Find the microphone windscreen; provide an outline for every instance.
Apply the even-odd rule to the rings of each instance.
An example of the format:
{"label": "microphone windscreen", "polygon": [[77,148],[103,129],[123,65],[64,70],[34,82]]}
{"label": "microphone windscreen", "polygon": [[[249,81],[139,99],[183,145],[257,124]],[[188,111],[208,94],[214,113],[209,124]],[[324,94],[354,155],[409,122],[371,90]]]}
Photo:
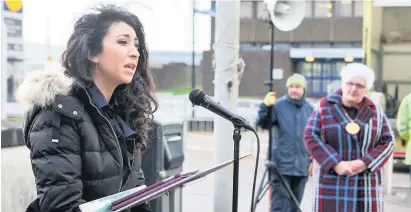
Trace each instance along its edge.
{"label": "microphone windscreen", "polygon": [[189,95],[189,99],[192,103],[192,104],[196,105],[200,105],[201,104],[201,100],[206,96],[205,92],[201,89],[196,88],[192,90]]}

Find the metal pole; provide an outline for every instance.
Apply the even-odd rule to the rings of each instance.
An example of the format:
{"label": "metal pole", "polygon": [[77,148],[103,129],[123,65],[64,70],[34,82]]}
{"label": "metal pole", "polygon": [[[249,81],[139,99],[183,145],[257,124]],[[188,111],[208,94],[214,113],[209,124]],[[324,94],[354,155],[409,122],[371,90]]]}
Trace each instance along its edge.
{"label": "metal pole", "polygon": [[233,198],[232,205],[232,212],[237,212],[238,210],[238,196],[239,176],[239,154],[240,150],[241,132],[241,127],[235,126],[235,128],[233,134],[234,148],[233,175],[233,191],[232,200]]}
{"label": "metal pole", "polygon": [[[270,46],[271,44],[270,51],[270,61],[269,80],[268,84],[269,88],[269,92],[273,91],[274,89],[273,75],[274,63],[274,34],[275,28],[274,24],[270,21],[271,33],[271,41]],[[269,136],[268,153],[268,161],[271,161],[272,159],[272,124],[270,123],[268,131]],[[268,181],[270,184],[271,180],[272,172],[272,168],[268,168]],[[270,107],[268,111],[268,117],[272,117],[272,107]]]}
{"label": "metal pole", "polygon": [[[231,111],[236,112],[239,85],[238,74],[235,64],[239,58],[239,37],[240,15],[240,0],[233,0],[229,1],[221,0],[217,0],[216,5],[216,19],[215,59],[216,63],[214,83],[214,95],[217,101],[226,108]],[[233,164],[226,168],[218,171],[215,175],[214,204],[214,212],[225,212],[232,211],[232,193],[233,187],[232,183],[226,183],[233,181]],[[228,160],[232,160],[234,156],[234,145],[232,142],[232,133],[234,130],[233,124],[219,116],[214,116],[215,129],[214,134],[216,142],[216,163],[221,163]]]}
{"label": "metal pole", "polygon": [[[191,78],[192,86],[191,84],[192,89],[194,89],[196,85],[195,80],[195,4],[195,0],[193,0],[192,11],[192,75],[191,73],[192,80]],[[195,116],[195,111],[196,110],[192,109],[192,118],[196,117]]]}

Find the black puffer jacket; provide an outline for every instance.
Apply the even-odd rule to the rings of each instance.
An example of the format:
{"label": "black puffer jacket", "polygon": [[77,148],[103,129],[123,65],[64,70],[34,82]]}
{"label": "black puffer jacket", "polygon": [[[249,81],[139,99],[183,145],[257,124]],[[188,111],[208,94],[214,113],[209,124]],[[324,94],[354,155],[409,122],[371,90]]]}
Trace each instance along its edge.
{"label": "black puffer jacket", "polygon": [[[55,72],[39,72],[30,74],[18,89],[16,97],[19,101],[27,106],[24,127],[24,137],[26,144],[31,151],[31,157],[32,167],[36,182],[38,198],[32,205],[39,208],[41,212],[57,212],[79,211],[79,204],[100,198],[144,184],[145,180],[141,167],[141,156],[137,148],[128,152],[129,160],[128,167],[132,174],[125,177],[127,182],[123,182],[124,173],[123,160],[117,137],[107,118],[102,114],[92,102],[90,95],[84,87],[66,76],[60,71]],[[131,211],[150,211],[148,205],[144,204],[132,209]]]}

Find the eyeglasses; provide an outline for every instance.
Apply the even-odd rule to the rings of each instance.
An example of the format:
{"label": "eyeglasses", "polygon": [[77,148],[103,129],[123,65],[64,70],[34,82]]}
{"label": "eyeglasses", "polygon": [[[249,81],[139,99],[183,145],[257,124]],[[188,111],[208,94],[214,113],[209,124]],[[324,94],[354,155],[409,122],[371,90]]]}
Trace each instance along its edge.
{"label": "eyeglasses", "polygon": [[346,85],[350,86],[348,87],[353,87],[354,86],[359,89],[364,89],[365,87],[365,85],[360,84],[351,82],[347,82]]}

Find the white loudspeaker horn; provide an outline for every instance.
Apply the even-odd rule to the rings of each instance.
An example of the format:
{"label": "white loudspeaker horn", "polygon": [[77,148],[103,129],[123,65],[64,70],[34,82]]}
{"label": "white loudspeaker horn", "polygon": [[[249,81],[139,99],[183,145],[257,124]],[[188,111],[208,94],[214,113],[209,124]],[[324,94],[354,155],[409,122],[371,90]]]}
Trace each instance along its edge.
{"label": "white loudspeaker horn", "polygon": [[293,30],[299,26],[304,18],[305,14],[305,0],[264,0],[264,2],[270,18],[275,27],[282,31],[289,31]]}

